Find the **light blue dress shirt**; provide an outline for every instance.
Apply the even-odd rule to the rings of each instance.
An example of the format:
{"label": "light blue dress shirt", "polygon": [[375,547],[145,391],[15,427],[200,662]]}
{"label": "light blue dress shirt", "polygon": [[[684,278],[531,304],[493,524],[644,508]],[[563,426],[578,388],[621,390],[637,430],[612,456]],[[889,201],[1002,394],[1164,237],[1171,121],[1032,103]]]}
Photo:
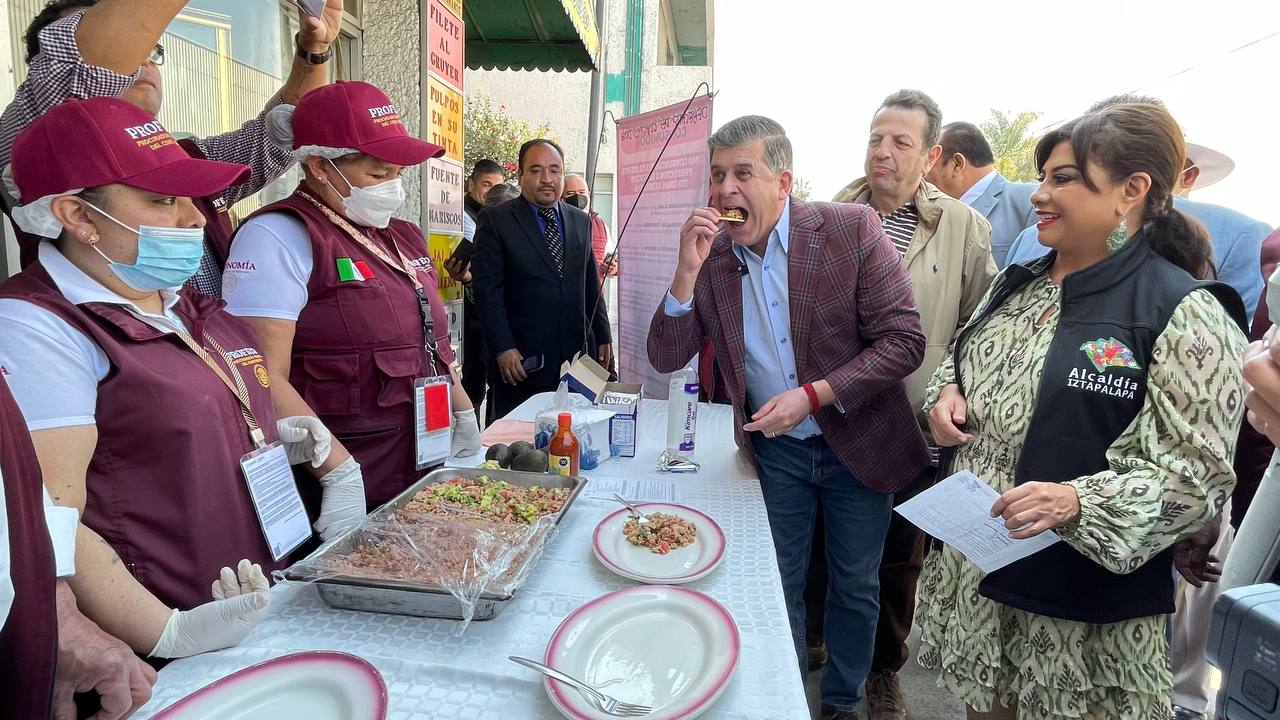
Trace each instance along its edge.
{"label": "light blue dress shirt", "polygon": [[985,176],[973,184],[959,199],[962,203],[972,206],[974,202],[984,194],[998,175],[993,167]]}
{"label": "light blue dress shirt", "polygon": [[[780,393],[800,387],[792,344],[789,304],[788,270],[790,198],[788,199],[777,224],[770,233],[763,258],[746,248],[735,244],[732,250],[749,271],[742,283],[746,392],[748,409],[755,410]],[[801,439],[821,434],[821,430],[812,416],[807,416],[787,435]],[[663,310],[668,316],[679,317],[692,311],[692,299],[687,303],[681,304],[668,292]]]}
{"label": "light blue dress shirt", "polygon": [[[1260,261],[1261,243],[1270,232],[1270,226],[1230,209],[1221,206],[1175,198],[1175,208],[1197,219],[1208,230],[1213,252],[1213,260],[1219,279],[1237,291],[1245,306],[1246,318],[1253,319],[1263,288]],[[1011,247],[1008,257],[1008,264],[1036,259],[1048,253],[1050,249],[1039,242],[1037,227],[1033,225],[1022,232]]]}
{"label": "light blue dress shirt", "polygon": [[1038,237],[1038,228],[1035,224],[1024,229],[1016,238],[1010,248],[1007,256],[1006,265],[1034,260],[1045,255],[1049,252],[1049,248],[1041,244]]}

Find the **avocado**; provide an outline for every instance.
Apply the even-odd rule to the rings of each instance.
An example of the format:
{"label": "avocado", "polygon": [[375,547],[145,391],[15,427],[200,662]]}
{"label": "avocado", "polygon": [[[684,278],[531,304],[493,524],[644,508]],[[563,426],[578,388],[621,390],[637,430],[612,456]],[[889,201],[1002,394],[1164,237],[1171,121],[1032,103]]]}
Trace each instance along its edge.
{"label": "avocado", "polygon": [[534,445],[532,443],[524,441],[518,441],[511,444],[509,447],[512,459],[514,457],[535,449]]}
{"label": "avocado", "polygon": [[486,461],[496,461],[500,467],[505,468],[509,466],[512,455],[510,448],[504,444],[496,444],[488,449],[485,457]]}
{"label": "avocado", "polygon": [[546,453],[540,450],[532,450],[513,456],[510,467],[513,470],[525,472],[547,472],[548,468],[548,457]]}

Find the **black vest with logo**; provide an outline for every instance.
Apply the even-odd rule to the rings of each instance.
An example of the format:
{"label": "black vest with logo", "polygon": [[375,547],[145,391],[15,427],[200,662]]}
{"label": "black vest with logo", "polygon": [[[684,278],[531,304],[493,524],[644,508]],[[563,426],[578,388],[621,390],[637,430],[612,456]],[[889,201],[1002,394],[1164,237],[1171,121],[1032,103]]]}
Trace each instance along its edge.
{"label": "black vest with logo", "polygon": [[[1177,306],[1192,290],[1205,289],[1212,293],[1241,327],[1247,326],[1243,304],[1237,293],[1224,283],[1198,280],[1154,252],[1141,232],[1115,254],[1090,267],[1069,275],[1062,281],[1059,320],[1045,359],[1026,438],[1015,467],[1015,485],[1031,481],[1065,482],[1107,470],[1106,450],[1123,434],[1144,405],[1147,377],[1155,344]],[[1114,573],[1062,542],[986,575],[978,588],[981,595],[1006,605],[1042,615],[1082,622],[1102,624],[1174,612],[1174,586],[1171,547],[1144,563],[1134,560],[1125,575]],[[989,300],[958,337],[954,357],[963,358],[963,348],[989,316],[1018,290],[1047,272],[1057,254],[1053,252],[1035,262],[1010,265],[997,280]],[[955,448],[945,451],[939,467],[947,475]],[[956,380],[964,393],[963,365],[957,362]],[[1244,398],[1237,398],[1239,411]]]}

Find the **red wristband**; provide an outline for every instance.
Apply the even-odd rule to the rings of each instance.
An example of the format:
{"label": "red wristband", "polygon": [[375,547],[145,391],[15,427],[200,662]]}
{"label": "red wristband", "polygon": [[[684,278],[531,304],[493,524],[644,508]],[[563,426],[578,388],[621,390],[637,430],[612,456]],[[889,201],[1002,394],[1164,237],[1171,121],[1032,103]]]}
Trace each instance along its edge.
{"label": "red wristband", "polygon": [[808,398],[810,403],[811,411],[815,413],[821,408],[821,402],[815,389],[811,383],[805,383],[802,387]]}

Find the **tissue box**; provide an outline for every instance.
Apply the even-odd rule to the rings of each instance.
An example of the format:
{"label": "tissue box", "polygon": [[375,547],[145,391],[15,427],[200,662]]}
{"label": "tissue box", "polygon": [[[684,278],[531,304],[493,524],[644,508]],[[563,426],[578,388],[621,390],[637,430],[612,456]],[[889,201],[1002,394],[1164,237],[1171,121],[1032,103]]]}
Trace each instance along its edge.
{"label": "tissue box", "polygon": [[[614,412],[597,408],[575,408],[569,411],[573,417],[573,431],[581,445],[580,470],[591,470],[610,457],[609,433],[610,421]],[[534,444],[536,448],[545,450],[558,427],[558,416],[561,411],[546,410],[536,415],[534,431]]]}
{"label": "tissue box", "polygon": [[637,444],[638,414],[643,388],[642,384],[607,383],[603,387],[597,402],[598,406],[613,413],[609,423],[609,441],[610,455],[614,457],[635,457]]}
{"label": "tissue box", "polygon": [[561,369],[561,381],[567,384],[571,391],[581,394],[593,403],[597,402],[604,389],[609,383],[609,372],[587,355],[580,354],[571,362],[563,363]]}

